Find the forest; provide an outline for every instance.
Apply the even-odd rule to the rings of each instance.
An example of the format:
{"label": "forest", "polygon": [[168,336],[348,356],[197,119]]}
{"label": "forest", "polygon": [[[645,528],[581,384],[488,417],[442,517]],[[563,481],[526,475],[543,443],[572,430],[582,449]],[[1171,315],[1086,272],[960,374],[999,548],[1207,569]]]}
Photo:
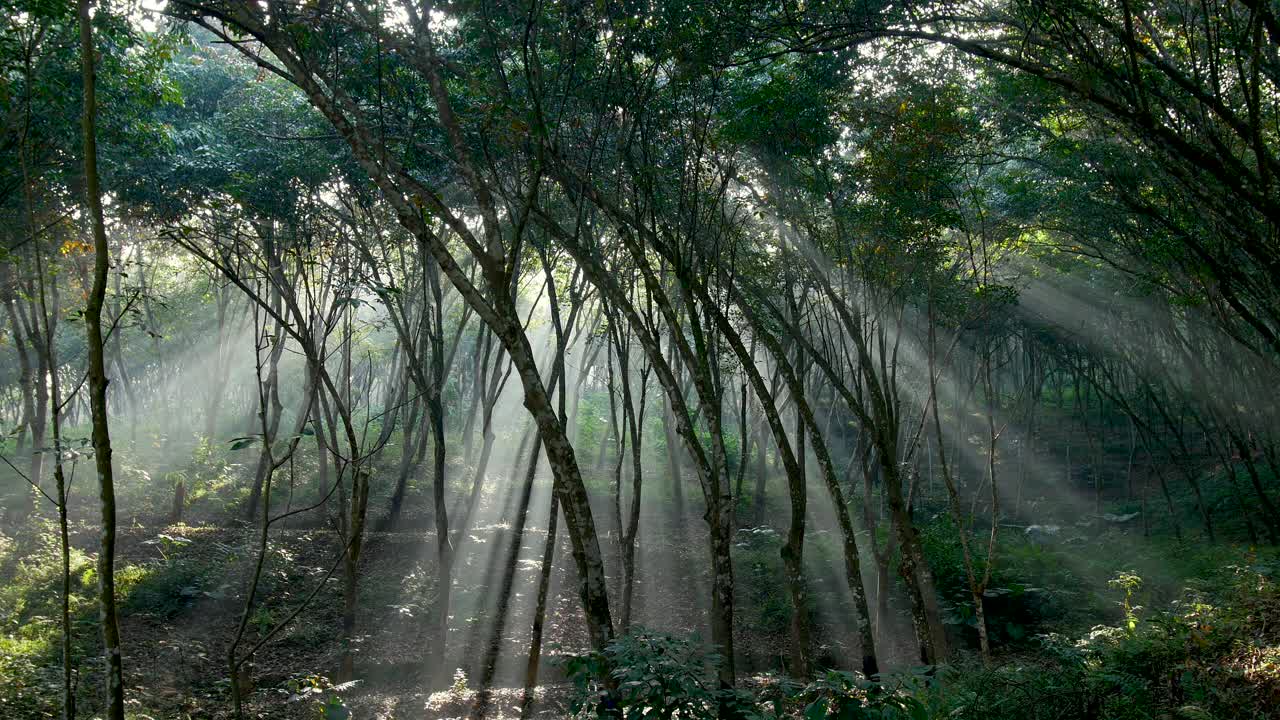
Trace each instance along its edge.
{"label": "forest", "polygon": [[421,718],[730,718],[736,720],[1200,720],[1280,717],[1280,1],[1240,0],[0,0],[0,718],[410,720]]}

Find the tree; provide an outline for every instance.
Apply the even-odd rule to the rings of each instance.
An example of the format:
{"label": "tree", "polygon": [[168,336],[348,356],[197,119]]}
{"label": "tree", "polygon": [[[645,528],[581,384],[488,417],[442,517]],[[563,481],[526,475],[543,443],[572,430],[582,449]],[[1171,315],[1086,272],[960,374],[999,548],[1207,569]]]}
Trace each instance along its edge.
{"label": "tree", "polygon": [[90,0],[79,0],[80,45],[84,102],[82,117],[85,196],[90,218],[94,249],[93,285],[89,293],[85,316],[88,339],[89,370],[88,375],[92,420],[92,442],[100,492],[102,531],[98,567],[98,576],[101,629],[107,670],[105,676],[108,720],[124,720],[124,693],[121,644],[117,612],[114,567],[116,543],[116,504],[109,423],[107,408],[107,384],[102,317],[110,253],[107,239],[97,163],[96,90],[95,52]]}

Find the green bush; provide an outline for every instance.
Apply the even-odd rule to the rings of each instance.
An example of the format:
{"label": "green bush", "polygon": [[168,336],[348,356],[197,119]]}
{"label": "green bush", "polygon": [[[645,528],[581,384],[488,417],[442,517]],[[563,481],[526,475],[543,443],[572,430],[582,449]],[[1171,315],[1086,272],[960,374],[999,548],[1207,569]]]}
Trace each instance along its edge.
{"label": "green bush", "polygon": [[1280,615],[1280,595],[1270,578],[1274,561],[1261,562],[1249,555],[1244,562],[1216,573],[1217,593],[1190,590],[1158,613],[1138,601],[1145,585],[1135,573],[1118,573],[1111,588],[1121,617],[1115,625],[1098,625],[1075,639],[1058,633],[1039,637],[1040,650],[1032,660],[1021,659],[991,668],[963,665],[947,669],[935,691],[948,707],[947,717],[968,720],[1043,720],[1068,718],[1121,720],[1277,717],[1274,701],[1280,694],[1280,652],[1275,651],[1280,634],[1274,627]]}
{"label": "green bush", "polygon": [[[28,521],[13,539],[0,533],[0,717],[39,717],[56,712],[60,657],[61,550],[56,525],[51,519],[37,517]],[[71,582],[70,609],[75,632],[75,657],[83,657],[91,652],[95,638],[91,632],[95,590],[92,558],[74,548],[71,552]]]}
{"label": "green bush", "polygon": [[[1028,541],[1014,530],[1002,534],[996,563],[983,599],[989,636],[994,646],[1028,647],[1036,635],[1077,623],[1086,617],[1095,617],[1110,610],[1085,590],[1087,586],[1066,561],[1062,548]],[[922,537],[926,558],[934,573],[936,587],[944,609],[944,620],[968,647],[977,648],[978,642],[976,614],[956,530],[951,522],[936,522],[924,527]],[[974,538],[970,548],[976,553],[985,550],[985,538]],[[975,558],[979,574],[986,558],[978,554]]]}
{"label": "green bush", "polygon": [[[724,661],[720,655],[702,649],[696,637],[684,639],[636,628],[632,633],[615,639],[602,652],[571,656],[564,661],[566,673],[573,682],[576,692],[570,707],[574,713],[583,716],[615,715],[625,718],[641,717],[672,718],[717,718],[724,703],[736,704],[743,701],[737,691],[723,691],[716,686],[715,669]],[[616,693],[607,692],[606,675],[616,684]]]}
{"label": "green bush", "polygon": [[925,720],[933,716],[929,705],[930,697],[924,690],[930,681],[927,676],[909,674],[884,678],[881,683],[874,683],[850,672],[829,671],[787,698],[781,707],[798,706],[803,709],[799,712],[805,720],[818,720],[822,718],[834,718],[838,720]]}
{"label": "green bush", "polygon": [[[807,684],[777,678],[752,692],[744,689],[721,689],[716,684],[716,671],[724,658],[704,648],[696,636],[685,639],[637,628],[633,633],[613,640],[603,652],[572,656],[565,661],[566,672],[576,687],[571,709],[579,717],[665,718],[702,719],[737,717],[746,720],[767,720],[771,718],[837,718],[841,720],[925,720],[931,716],[927,703],[933,699],[920,691],[929,681],[924,675],[903,675],[874,684],[853,673],[830,671]],[[616,692],[608,693],[604,679],[607,671],[616,685]]]}
{"label": "green bush", "polygon": [[[1280,572],[1280,560],[1273,552],[1264,558],[1236,551],[1239,562],[1221,568],[1206,579],[1213,591],[1191,588],[1156,612],[1146,600],[1149,582],[1134,572],[1117,573],[1107,592],[1117,618],[1115,624],[1099,625],[1074,637],[1060,633],[1041,634],[1027,643],[1037,645],[1036,652],[1020,654],[987,667],[964,658],[952,665],[883,676],[875,684],[854,673],[831,671],[806,683],[775,677],[748,690],[722,691],[714,684],[718,656],[703,649],[696,638],[686,640],[644,631],[614,640],[603,653],[572,657],[566,667],[578,691],[572,708],[578,714],[609,714],[622,717],[711,718],[729,706],[738,717],[870,720],[945,718],[952,720],[1196,720],[1239,718],[1280,718],[1280,592],[1271,577]],[[605,671],[617,682],[616,694],[605,693]]]}

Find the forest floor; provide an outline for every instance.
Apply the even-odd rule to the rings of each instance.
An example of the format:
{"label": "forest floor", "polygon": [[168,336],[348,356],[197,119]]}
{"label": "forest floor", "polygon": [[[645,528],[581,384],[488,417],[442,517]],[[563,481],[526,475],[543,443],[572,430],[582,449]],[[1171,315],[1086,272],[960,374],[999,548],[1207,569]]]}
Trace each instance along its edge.
{"label": "forest floor", "polygon": [[[427,616],[434,595],[436,537],[420,486],[394,529],[379,527],[387,498],[376,497],[360,571],[359,610],[354,648],[357,684],[334,689],[328,679],[339,665],[342,594],[341,567],[325,581],[341,550],[337,535],[322,519],[272,530],[257,602],[247,620],[241,653],[265,637],[323,583],[313,600],[253,655],[244,700],[250,718],[318,718],[318,704],[337,697],[361,720],[466,717],[482,683],[484,650],[499,637],[490,717],[517,717],[546,528],[548,497],[540,484],[516,558],[509,615],[499,632],[495,627],[495,603],[510,556],[512,497],[488,498],[458,549],[446,651],[428,629]],[[1205,543],[1189,510],[1178,518],[1185,542],[1172,542],[1169,520],[1141,470],[1133,493],[1113,482],[1103,510],[1123,516],[1146,508],[1152,536],[1146,538],[1142,520],[1107,521],[1096,515],[1087,477],[1067,472],[1082,492],[1068,502],[1028,492],[1020,504],[1028,515],[1063,525],[1054,538],[1032,539],[1016,526],[1002,534],[1000,556],[985,603],[998,657],[991,669],[975,662],[976,634],[954,528],[926,484],[917,516],[943,604],[958,668],[976,667],[959,679],[955,697],[984,697],[983,687],[1005,687],[992,673],[1062,661],[1046,649],[1045,638],[1074,638],[1080,648],[1125,622],[1125,591],[1114,583],[1128,574],[1142,579],[1131,600],[1153,616],[1170,608],[1178,619],[1180,648],[1210,648],[1176,666],[1249,691],[1245,703],[1273,695],[1280,708],[1280,602],[1264,601],[1215,631],[1202,630],[1196,611],[1230,581],[1231,567],[1280,573],[1280,560],[1251,550],[1242,522],[1219,523],[1219,545]],[[149,472],[156,478],[183,471],[190,480],[188,524],[166,524],[167,487],[123,462],[126,481],[153,494],[124,498],[117,563],[127,695],[134,720],[222,720],[231,716],[226,652],[241,618],[245,580],[257,550],[257,529],[233,518],[245,484],[234,463],[208,461]],[[58,628],[59,560],[53,513],[43,512],[0,533],[0,718],[54,718],[59,710]],[[646,495],[646,509],[637,556],[635,624],[680,636],[707,635],[707,542],[694,492],[679,504],[659,481]],[[777,528],[787,517],[785,506],[768,505],[756,524],[744,520],[735,539],[737,667],[748,684],[785,671],[790,605],[784,589]],[[826,667],[856,667],[857,648],[834,525],[819,513],[812,522],[806,549],[818,661]],[[541,671],[534,706],[539,717],[565,717],[573,688],[565,679],[562,659],[587,649],[569,546],[561,529],[551,581]],[[95,595],[97,523],[89,491],[73,503],[72,608],[80,717],[89,717],[101,694]],[[893,596],[879,649],[884,667],[906,671],[912,666],[906,598]],[[607,495],[593,498],[613,598],[617,598],[617,536]],[[1237,497],[1220,469],[1209,468],[1202,484],[1209,506],[1223,509]],[[1109,447],[1097,451],[1113,478],[1124,477],[1130,438],[1114,433]],[[1085,445],[1046,422],[1043,446]],[[1180,681],[1165,679],[1162,703],[1181,697]],[[1194,508],[1185,488],[1175,487],[1177,508]],[[877,584],[871,561],[864,557],[864,584]],[[1151,672],[1168,673],[1167,640],[1159,662]]]}
{"label": "forest floor", "polygon": [[[227,648],[241,617],[244,579],[257,547],[258,531],[246,525],[149,524],[138,519],[119,530],[117,563],[126,684],[136,718],[228,718]],[[485,648],[494,633],[492,607],[510,529],[500,521],[473,528],[460,553],[453,595],[447,662],[428,672],[428,663],[440,650],[425,622],[433,591],[435,533],[410,513],[398,531],[369,531],[361,565],[359,612],[355,653],[358,683],[343,690],[342,698],[362,718],[466,717],[475,698]],[[247,669],[252,684],[244,696],[252,718],[312,718],[315,700],[328,696],[326,678],[339,665],[342,592],[341,569],[324,579],[342,549],[332,529],[315,527],[273,530],[256,605],[249,617],[241,652],[272,631],[320,581],[325,584],[298,617],[257,651]],[[40,632],[17,633],[44,647],[26,647],[33,672],[0,665],[0,677],[23,678],[0,694],[0,715],[5,704],[25,717],[56,717],[57,691],[56,643],[57,554],[56,537],[47,523],[38,532],[0,540],[0,599]],[[636,624],[680,635],[705,632],[704,589],[704,539],[693,536],[681,541],[657,531],[648,534],[637,580]],[[568,654],[586,651],[587,645],[568,544],[561,532],[550,590],[542,666],[534,705],[541,717],[564,717],[568,695],[560,660]],[[502,631],[493,686],[491,717],[517,717],[528,644],[532,599],[538,578],[546,527],[531,526],[525,531],[509,617]],[[739,609],[739,665],[748,671],[770,668],[786,651],[786,611],[781,587],[752,587],[750,577],[775,571],[776,547],[770,546],[761,560],[744,549],[740,573],[745,600]],[[73,524],[72,575],[81,707],[93,708],[98,689],[93,559],[99,537],[91,520]],[[826,637],[849,653],[850,632],[832,632]],[[12,640],[1,663],[15,663],[23,656]],[[662,547],[662,558],[645,554]]]}
{"label": "forest floor", "polygon": [[[394,719],[468,717],[476,696],[483,648],[494,629],[482,604],[494,594],[467,568],[459,568],[447,657],[432,681],[425,667],[438,650],[423,625],[424,573],[430,572],[435,534],[421,529],[372,533],[361,572],[360,612],[355,653],[358,683],[334,691],[326,679],[339,664],[341,588],[335,573],[300,616],[257,652],[247,671],[253,682],[244,695],[249,717],[311,719],[326,699],[338,696],[356,718]],[[231,717],[226,653],[244,602],[237,589],[257,538],[251,527],[134,524],[121,530],[118,562],[126,677],[131,716],[137,720],[225,719]],[[0,717],[28,718],[57,717],[57,663],[55,615],[56,543],[47,535],[0,541],[1,602],[26,619],[24,628],[13,628],[0,653],[0,672],[10,685],[0,693]],[[1061,567],[1062,556],[1014,543],[1006,563],[1023,574],[1036,566],[1049,600],[1008,604],[1009,574],[999,574],[991,609],[1003,624],[995,630],[1003,646],[997,667],[1032,666],[1043,661],[1042,651],[1010,635],[1012,623],[1025,623],[1024,635],[1077,628],[1117,615],[1117,602],[1070,587],[1105,583],[1102,568]],[[242,648],[252,645],[285,617],[328,571],[339,549],[332,529],[298,528],[273,532],[261,591],[268,600],[251,614]],[[762,567],[777,551],[740,544],[737,561],[740,588],[738,643],[753,652],[738,657],[744,677],[779,670],[778,658],[786,646],[786,619],[764,577],[778,569]],[[560,561],[552,583],[540,685],[535,696],[536,717],[566,717],[572,691],[557,660],[586,648],[572,570]],[[90,524],[77,526],[73,567],[81,710],[93,709],[99,686],[91,553],[98,536]],[[1146,597],[1154,608],[1176,597],[1175,587],[1200,574],[1207,578],[1229,550],[1187,552],[1180,566],[1164,545],[1129,553],[1145,557]],[[513,616],[503,633],[489,717],[518,718],[521,679],[528,648],[528,619],[514,602]],[[696,600],[701,579],[690,571],[682,592],[669,576],[637,609],[639,618],[656,620],[661,629],[681,636],[700,631],[706,619]],[[1280,656],[1250,656],[1239,647],[1231,652],[1240,672],[1280,663]],[[819,617],[823,646],[841,645],[849,624]],[[477,527],[470,541],[480,548],[498,542],[502,526]],[[697,562],[701,543],[679,543],[668,537],[661,546],[686,551],[686,568]],[[963,662],[970,639],[963,621],[956,621],[954,639]],[[525,537],[529,551],[540,551],[545,536],[534,527]],[[518,589],[534,579],[538,568],[522,562]],[[1280,628],[1280,608],[1272,607],[1260,623]],[[46,639],[42,648],[15,646],[22,637]],[[1125,537],[1112,535],[1098,541],[1111,544]],[[642,591],[655,578],[638,578]],[[899,655],[895,666],[906,667],[910,661]],[[1047,617],[1027,617],[1030,607]],[[814,595],[831,594],[819,583]],[[941,574],[954,571],[939,562]],[[1020,594],[1031,601],[1039,592]]]}

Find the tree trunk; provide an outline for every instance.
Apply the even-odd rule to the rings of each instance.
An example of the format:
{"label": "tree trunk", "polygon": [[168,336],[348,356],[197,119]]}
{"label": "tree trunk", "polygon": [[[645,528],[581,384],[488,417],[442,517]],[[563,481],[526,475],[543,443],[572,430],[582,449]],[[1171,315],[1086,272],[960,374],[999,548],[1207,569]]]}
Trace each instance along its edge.
{"label": "tree trunk", "polygon": [[931,571],[925,561],[918,531],[910,521],[902,492],[901,478],[893,450],[886,454],[882,448],[880,460],[889,509],[900,548],[899,573],[906,584],[912,601],[912,616],[919,645],[919,656],[923,664],[935,666],[946,659],[946,639]]}
{"label": "tree trunk", "polygon": [[[62,674],[63,720],[73,720],[76,714],[73,677],[72,624],[70,612],[71,590],[70,545],[68,519],[68,499],[69,485],[64,471],[61,412],[63,403],[58,373],[54,372],[49,377],[55,487],[55,503],[58,515],[61,570],[60,607]],[[53,293],[52,312],[46,299],[46,283],[39,245],[34,245],[34,253],[36,258],[40,316],[45,354],[54,368],[58,367],[55,339],[55,331],[58,308],[56,288]]]}
{"label": "tree trunk", "polygon": [[[272,332],[271,348],[268,354],[268,368],[265,391],[261,395],[266,398],[267,403],[264,409],[267,420],[266,436],[274,438],[277,432],[283,411],[279,396],[279,362],[284,350],[284,331],[283,324],[277,321]],[[271,453],[265,447],[259,454],[250,495],[244,514],[245,520],[251,520],[256,517],[266,475],[269,470],[271,462]],[[272,290],[274,307],[279,308],[279,290]],[[306,407],[301,412],[306,413]]]}
{"label": "tree trunk", "polygon": [[398,463],[395,488],[390,503],[390,517],[393,524],[403,511],[403,506],[407,491],[407,483],[413,467],[413,461],[416,454],[418,444],[422,441],[422,433],[418,432],[420,412],[423,403],[421,399],[415,398],[409,402],[408,415],[402,427],[401,438],[401,453]]}
{"label": "tree trunk", "polygon": [[639,527],[642,491],[642,458],[641,447],[646,400],[648,371],[642,371],[638,411],[632,397],[626,372],[627,364],[623,363],[624,396],[623,400],[624,410],[630,429],[631,471],[632,489],[626,528],[622,540],[622,556],[623,578],[621,633],[630,633],[635,580],[635,558],[636,544]]}
{"label": "tree trunk", "polygon": [[[27,346],[20,323],[13,293],[15,283],[9,263],[0,263],[0,299],[4,304],[10,324],[15,350],[19,364],[19,388],[21,407],[21,418],[17,426],[16,447],[19,453],[25,448],[28,437],[28,432],[35,416],[34,399],[34,378]],[[36,449],[33,442],[32,449]]]}
{"label": "tree trunk", "polygon": [[34,407],[34,414],[31,421],[31,436],[32,452],[28,474],[32,481],[39,486],[43,480],[43,462],[48,450],[45,446],[48,420],[49,400],[47,386],[47,380],[50,374],[49,360],[46,352],[40,350],[36,351],[36,367],[33,385]]}
{"label": "tree trunk", "polygon": [[503,564],[503,579],[496,597],[495,607],[490,616],[493,624],[490,633],[489,641],[485,646],[477,695],[470,716],[474,720],[484,718],[490,707],[492,685],[501,648],[502,639],[505,631],[519,555],[522,548],[524,531],[541,452],[541,438],[535,435],[527,466],[505,560]]}
{"label": "tree trunk", "polygon": [[[1261,514],[1268,533],[1269,539],[1272,545],[1280,544],[1280,514],[1265,489],[1250,447],[1239,434],[1232,429],[1228,429],[1230,436],[1238,451],[1245,465],[1250,481],[1262,510]],[[1234,472],[1231,468],[1227,468],[1227,472]]]}
{"label": "tree trunk", "polygon": [[[735,514],[735,532],[739,523],[738,513],[742,510],[741,506],[744,490],[744,485],[746,470],[750,457],[752,435],[749,430],[748,421],[748,398],[747,385],[744,381],[739,387],[739,414],[738,418],[739,450],[738,465],[736,469],[737,476],[735,482],[734,498]],[[754,339],[751,351],[754,357]]]}
{"label": "tree trunk", "polygon": [[[684,516],[684,502],[683,485],[679,441],[676,431],[676,423],[670,398],[663,394],[663,426],[667,451],[668,470],[675,517],[681,520]],[[670,362],[674,370],[678,366],[675,357],[674,341],[670,350],[671,356]]]}
{"label": "tree trunk", "polygon": [[443,661],[447,647],[448,633],[448,616],[451,603],[452,573],[455,557],[455,548],[450,532],[445,493],[447,483],[446,472],[445,415],[443,400],[444,382],[444,358],[443,297],[440,281],[438,264],[429,258],[423,258],[429,267],[424,268],[432,302],[430,307],[424,307],[423,312],[430,315],[427,325],[430,336],[431,374],[426,403],[430,430],[432,434],[433,466],[433,503],[437,544],[437,593],[433,613],[433,624],[438,640],[437,656]]}
{"label": "tree trunk", "polygon": [[83,156],[87,203],[91,220],[95,254],[93,280],[85,311],[89,363],[88,378],[91,408],[92,439],[95,465],[99,479],[102,529],[98,568],[100,623],[106,664],[105,681],[107,720],[124,720],[124,693],[120,637],[116,606],[114,570],[116,535],[116,504],[106,398],[108,380],[105,373],[104,340],[102,329],[102,314],[107,281],[109,254],[97,167],[96,124],[95,52],[90,12],[91,0],[78,0],[83,94]]}
{"label": "tree trunk", "polygon": [[530,650],[527,663],[520,710],[521,719],[531,717],[533,691],[537,684],[546,611],[546,607],[556,543],[559,508],[557,496],[553,493],[551,498],[546,539],[544,545],[535,610],[531,633]]}
{"label": "tree trunk", "polygon": [[227,358],[229,341],[227,334],[227,315],[230,298],[229,292],[225,289],[215,287],[216,307],[216,344],[213,350],[214,365],[212,375],[215,381],[206,390],[204,437],[211,443],[217,430],[217,421],[229,365]]}
{"label": "tree trunk", "polygon": [[341,683],[354,680],[354,649],[358,604],[358,580],[369,487],[369,475],[363,470],[354,470],[352,474],[352,495],[350,503],[349,537],[347,551],[343,558],[344,568],[342,626],[342,651],[338,676]]}
{"label": "tree trunk", "polygon": [[766,429],[763,421],[758,424],[756,448],[756,479],[753,497],[753,521],[758,526],[764,524],[764,518],[768,470],[766,443]]}

